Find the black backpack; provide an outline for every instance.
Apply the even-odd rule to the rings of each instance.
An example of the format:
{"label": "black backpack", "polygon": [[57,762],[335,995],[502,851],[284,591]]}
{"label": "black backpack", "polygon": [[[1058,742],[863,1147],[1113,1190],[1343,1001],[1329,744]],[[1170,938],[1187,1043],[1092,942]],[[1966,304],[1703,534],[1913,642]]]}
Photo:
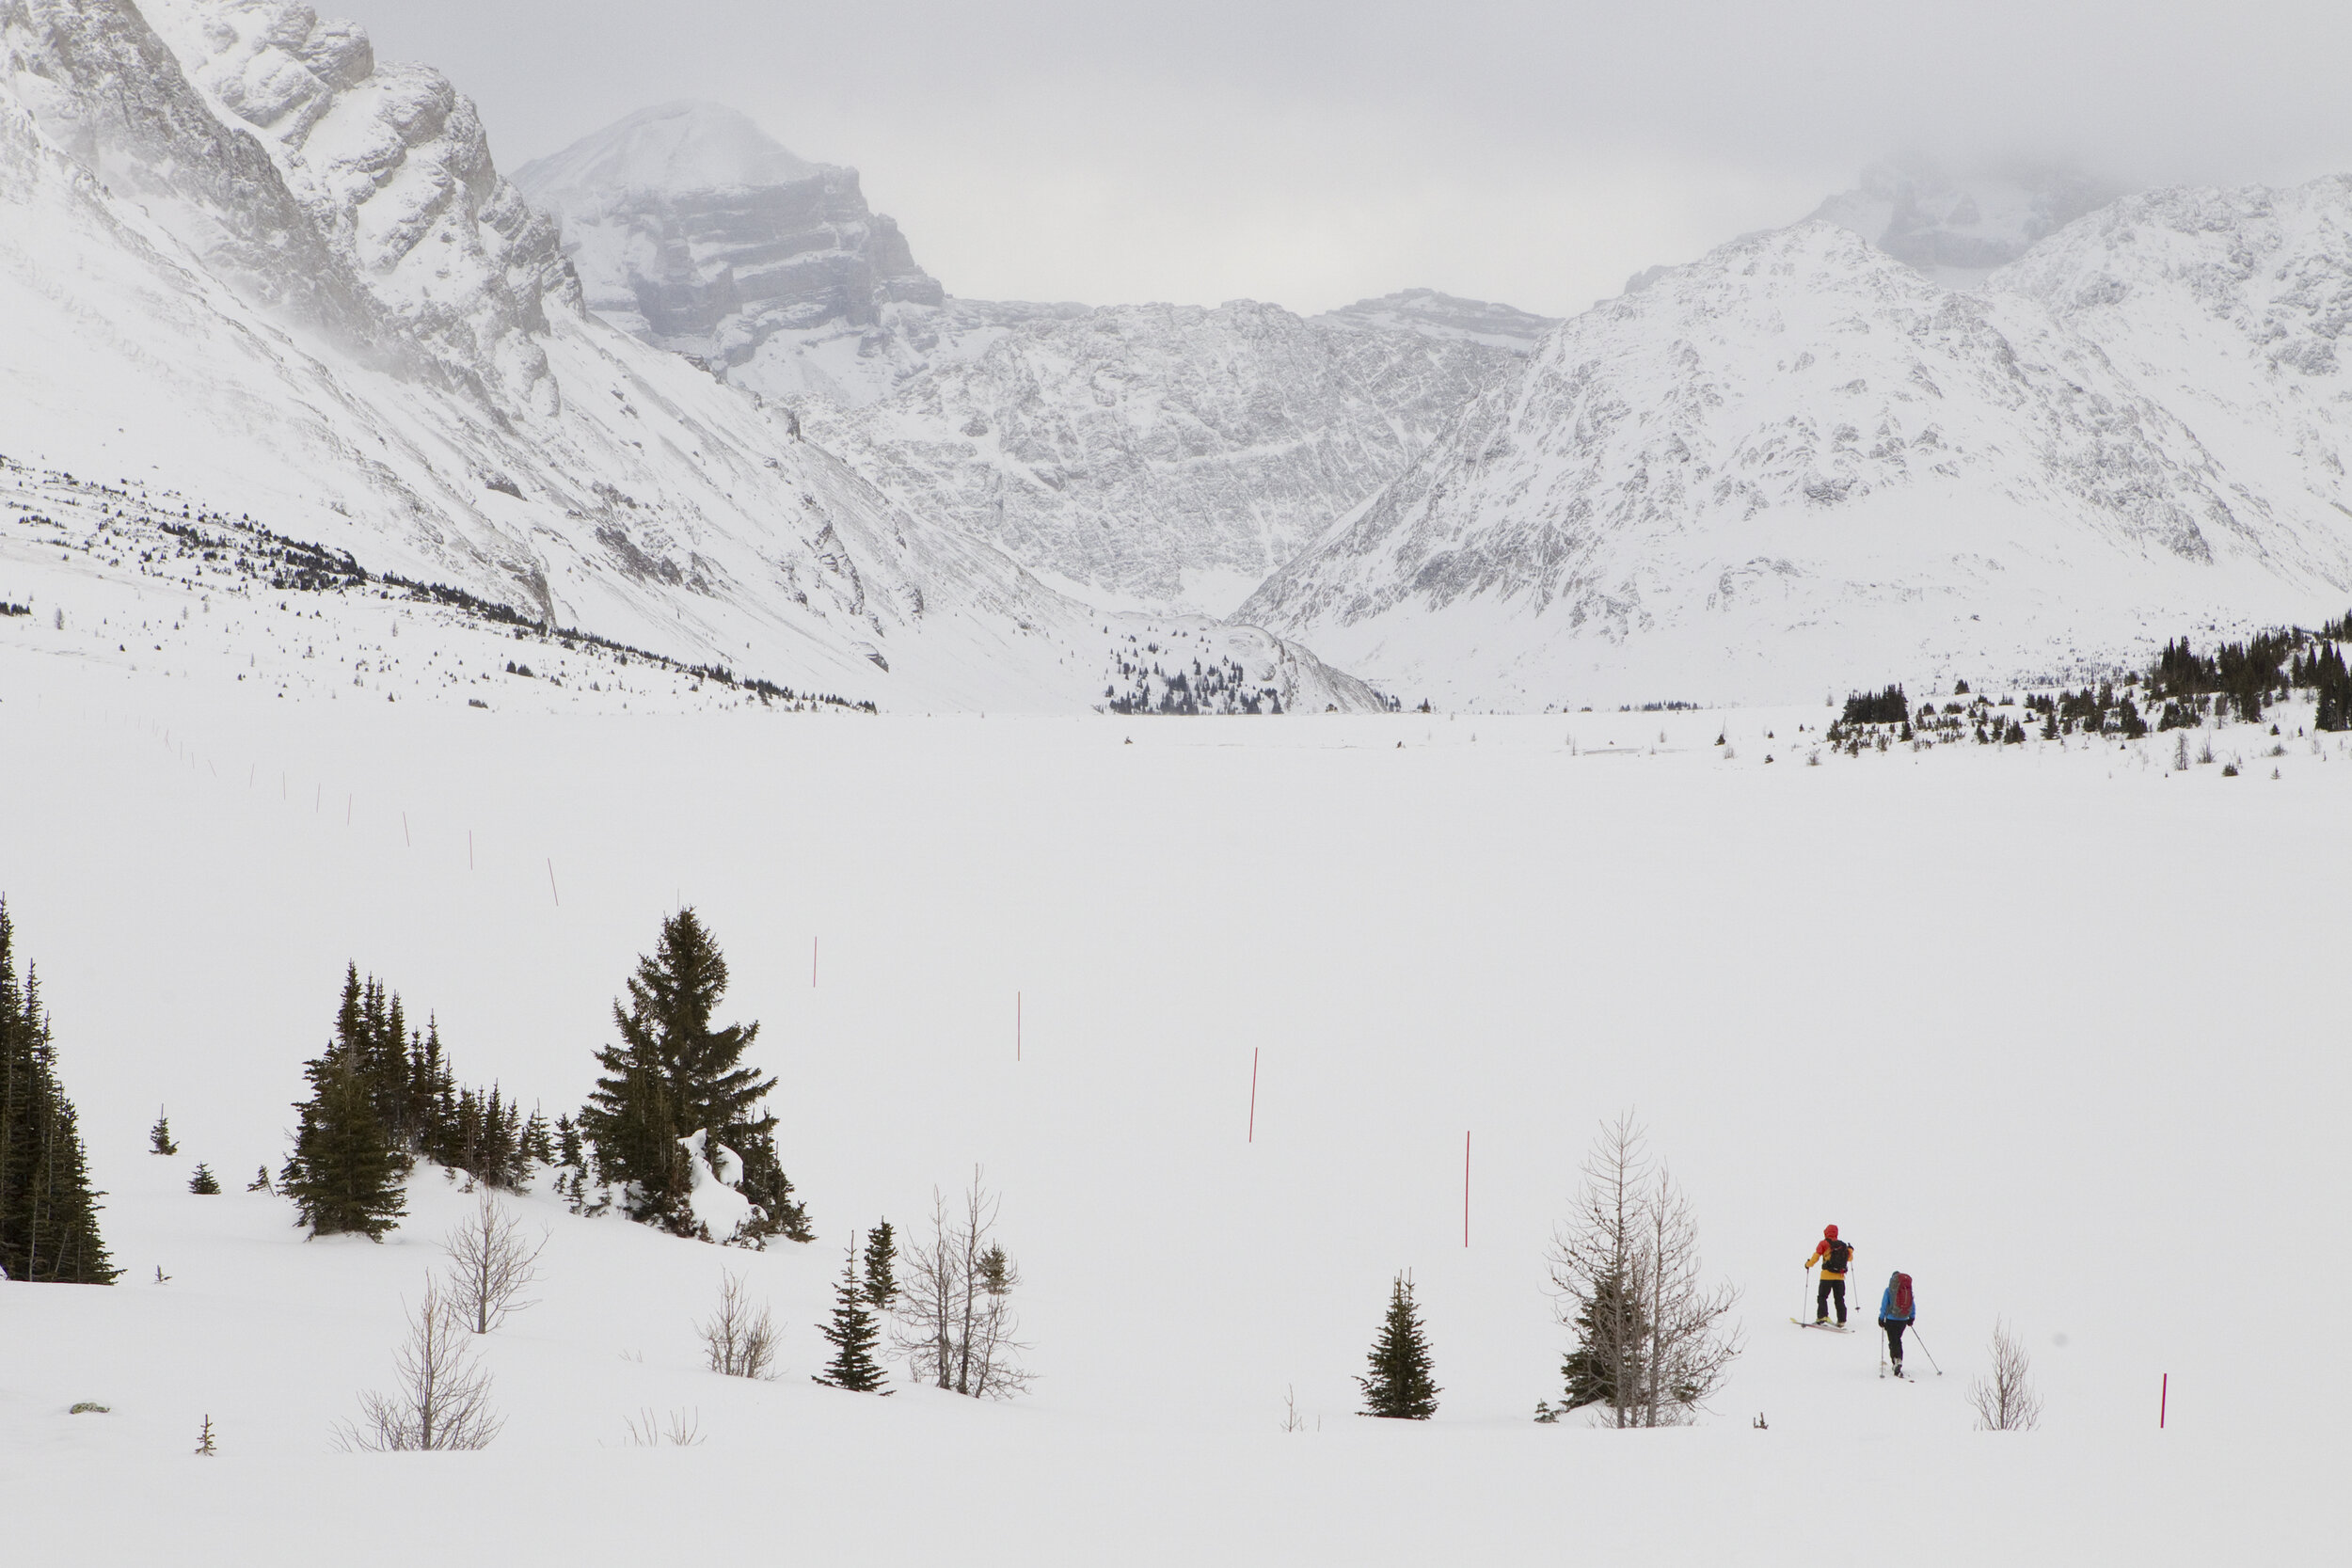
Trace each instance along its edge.
{"label": "black backpack", "polygon": [[1850,1245],[1842,1240],[1829,1242],[1824,1260],[1824,1268],[1832,1273],[1842,1274],[1846,1271],[1851,1253]]}

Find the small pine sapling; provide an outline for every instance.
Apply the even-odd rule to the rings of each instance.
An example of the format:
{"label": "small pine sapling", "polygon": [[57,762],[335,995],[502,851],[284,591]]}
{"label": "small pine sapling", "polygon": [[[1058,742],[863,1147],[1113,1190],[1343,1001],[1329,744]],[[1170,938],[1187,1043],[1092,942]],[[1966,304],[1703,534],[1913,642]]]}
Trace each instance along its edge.
{"label": "small pine sapling", "polygon": [[1419,1319],[1409,1275],[1400,1273],[1393,1280],[1391,1301],[1380,1331],[1368,1355],[1371,1376],[1357,1379],[1365,1400],[1363,1414],[1382,1418],[1428,1419],[1435,1415],[1439,1388],[1434,1384],[1430,1350]]}
{"label": "small pine sapling", "polygon": [[843,1275],[836,1287],[836,1300],[830,1323],[820,1328],[824,1338],[834,1346],[834,1354],[821,1374],[813,1374],[813,1382],[849,1391],[889,1394],[885,1374],[873,1356],[881,1337],[879,1323],[866,1285],[859,1275],[857,1244],[853,1237],[847,1251]]}
{"label": "small pine sapling", "polygon": [[886,1219],[867,1232],[864,1259],[864,1289],[867,1304],[878,1311],[889,1311],[898,1293],[895,1274],[896,1244],[894,1228]]}
{"label": "small pine sapling", "polygon": [[199,1196],[219,1196],[222,1191],[220,1184],[206,1164],[200,1162],[196,1168],[188,1185],[189,1193]]}
{"label": "small pine sapling", "polygon": [[151,1153],[162,1156],[176,1156],[180,1150],[170,1133],[167,1117],[159,1107],[159,1117],[151,1129],[150,1134]]}
{"label": "small pine sapling", "polygon": [[273,1193],[274,1189],[266,1164],[258,1168],[255,1179],[247,1184],[246,1191],[249,1193],[257,1192]]}

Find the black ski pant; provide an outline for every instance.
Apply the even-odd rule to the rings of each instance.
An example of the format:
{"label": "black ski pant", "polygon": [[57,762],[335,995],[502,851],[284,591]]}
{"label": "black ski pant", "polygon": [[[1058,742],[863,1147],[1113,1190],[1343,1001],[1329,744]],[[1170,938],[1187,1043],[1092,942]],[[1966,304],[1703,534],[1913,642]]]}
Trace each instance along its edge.
{"label": "black ski pant", "polygon": [[1899,1370],[1903,1360],[1902,1336],[1910,1324],[1910,1320],[1882,1319],[1880,1323],[1887,1337],[1892,1360],[1896,1369]]}
{"label": "black ski pant", "polygon": [[1845,1285],[1843,1278],[1823,1277],[1819,1281],[1817,1291],[1817,1320],[1828,1316],[1830,1303],[1834,1295],[1836,1307],[1836,1323],[1841,1326],[1845,1324],[1847,1318]]}

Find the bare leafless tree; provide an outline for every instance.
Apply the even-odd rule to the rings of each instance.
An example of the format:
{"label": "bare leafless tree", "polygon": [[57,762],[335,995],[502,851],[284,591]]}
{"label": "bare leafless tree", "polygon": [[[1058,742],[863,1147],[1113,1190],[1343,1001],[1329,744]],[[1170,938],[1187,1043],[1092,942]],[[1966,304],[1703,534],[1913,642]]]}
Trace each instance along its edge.
{"label": "bare leafless tree", "polygon": [[772,1364],[777,1338],[766,1305],[752,1303],[743,1276],[731,1273],[723,1275],[718,1302],[711,1318],[698,1326],[698,1332],[706,1346],[709,1370],[725,1375],[764,1380],[773,1376]]}
{"label": "bare leafless tree", "polygon": [[1285,1414],[1279,1430],[1287,1434],[1301,1432],[1305,1429],[1305,1423],[1296,1407],[1294,1386],[1286,1386],[1285,1405]]}
{"label": "bare leafless tree", "polygon": [[1584,1183],[1574,1213],[1556,1230],[1549,1262],[1561,1320],[1579,1336],[1568,1361],[1568,1407],[1604,1403],[1611,1424],[1620,1427],[1653,1427],[1687,1423],[1721,1386],[1740,1348],[1738,1336],[1723,1325],[1739,1294],[1729,1284],[1704,1284],[1693,1208],[1669,1171],[1647,1153],[1645,1133],[1629,1114],[1603,1127],[1583,1166]]}
{"label": "bare leafless tree", "polygon": [[1002,1198],[987,1190],[977,1166],[958,1212],[935,1188],[932,1230],[907,1248],[893,1325],[893,1347],[908,1358],[916,1375],[945,1389],[973,1397],[1009,1398],[1025,1389],[1033,1375],[1019,1368],[1017,1354],[1030,1347],[1016,1338],[1018,1323],[1009,1300],[1019,1280],[1018,1271],[993,1233]]}
{"label": "bare leafless tree", "polygon": [[706,1440],[699,1431],[699,1410],[674,1409],[664,1422],[649,1408],[644,1408],[635,1417],[624,1418],[631,1445],[638,1447],[677,1446],[682,1447],[699,1446]]}
{"label": "bare leafless tree", "polygon": [[1973,1385],[1970,1397],[1981,1431],[2025,1431],[2038,1427],[2042,1410],[2041,1400],[2029,1384],[2030,1361],[2022,1342],[2004,1322],[1996,1322],[1992,1340],[1992,1365],[1989,1371]]}
{"label": "bare leafless tree", "polygon": [[477,1364],[467,1329],[438,1282],[429,1276],[421,1300],[410,1315],[408,1335],[395,1354],[397,1385],[391,1392],[360,1395],[361,1419],[338,1429],[339,1447],[368,1451],[455,1450],[485,1449],[504,1424],[489,1406],[490,1375]]}
{"label": "bare leafless tree", "polygon": [[507,1315],[536,1304],[520,1296],[538,1277],[536,1263],[549,1238],[543,1228],[535,1240],[528,1236],[511,1212],[485,1189],[476,1209],[445,1237],[443,1245],[451,1260],[451,1301],[460,1319],[476,1334],[486,1334],[499,1327]]}

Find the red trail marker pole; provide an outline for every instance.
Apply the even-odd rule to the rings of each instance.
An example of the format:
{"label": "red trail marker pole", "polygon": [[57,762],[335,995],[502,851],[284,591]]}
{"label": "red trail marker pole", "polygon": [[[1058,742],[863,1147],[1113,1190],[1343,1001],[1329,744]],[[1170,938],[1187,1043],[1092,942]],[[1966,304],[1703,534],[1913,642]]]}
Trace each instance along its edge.
{"label": "red trail marker pole", "polygon": [[475,869],[474,832],[469,828],[468,836],[469,853],[469,873]]}
{"label": "red trail marker pole", "polygon": [[1259,1048],[1253,1048],[1251,1085],[1250,1090],[1248,1142],[1254,1144],[1254,1107],[1258,1082]]}
{"label": "red trail marker pole", "polygon": [[2169,1372],[2164,1374],[2160,1386],[2159,1430],[2165,1429],[2169,1401]]}

